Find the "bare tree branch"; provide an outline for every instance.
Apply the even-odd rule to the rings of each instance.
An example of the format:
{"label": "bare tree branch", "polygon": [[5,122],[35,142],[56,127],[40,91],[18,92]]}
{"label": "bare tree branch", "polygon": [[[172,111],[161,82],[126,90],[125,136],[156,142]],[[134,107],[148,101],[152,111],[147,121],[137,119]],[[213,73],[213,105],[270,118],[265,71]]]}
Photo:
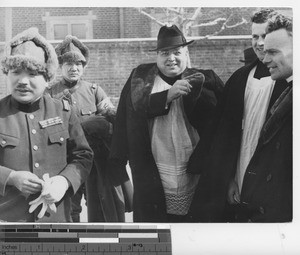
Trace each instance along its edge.
{"label": "bare tree branch", "polygon": [[195,25],[192,25],[191,28],[201,27],[208,26],[212,26],[217,25],[220,21],[224,21],[224,24],[226,20],[227,22],[227,19],[225,18],[218,18],[214,20],[209,22]]}
{"label": "bare tree branch", "polygon": [[227,28],[233,28],[241,25],[244,24],[248,23],[248,21],[243,18],[242,17],[242,21],[233,25],[227,25],[228,21],[229,23],[230,17],[233,15],[230,15],[230,16],[223,24],[220,30],[217,31],[210,35],[206,35],[205,38],[209,38],[213,36],[215,36],[219,34],[224,30]]}
{"label": "bare tree branch", "polygon": [[166,25],[162,22],[158,20],[149,14],[139,8],[137,8],[141,14],[145,15],[146,16],[152,20],[157,23],[161,26],[162,26]]}
{"label": "bare tree branch", "polygon": [[239,26],[243,24],[247,24],[248,22],[246,19],[242,18],[242,21],[233,25],[229,26],[231,25],[226,25],[226,28],[233,28]]}
{"label": "bare tree branch", "polygon": [[164,9],[174,12],[176,14],[180,14],[180,11],[176,9],[172,8],[168,8],[168,7]]}
{"label": "bare tree branch", "polygon": [[[161,26],[163,26],[168,23],[177,24],[184,34],[188,36],[191,35],[191,29],[201,27],[213,26],[218,25],[221,21],[223,23],[220,29],[216,31],[211,34],[204,36],[204,38],[209,38],[219,34],[226,29],[230,29],[249,22],[244,18],[239,22],[232,25],[227,24],[232,20],[233,14],[232,12],[228,18],[220,17],[220,14],[218,15],[219,17],[211,21],[198,24],[194,24],[197,18],[200,14],[203,8],[200,7],[196,8],[191,18],[188,18],[184,7],[180,7],[176,8],[166,7],[161,9],[165,14],[168,22],[163,22],[146,12],[141,8],[137,8],[140,13],[146,16]],[[227,15],[224,11],[223,16]]]}
{"label": "bare tree branch", "polygon": [[194,21],[195,21],[195,20],[201,12],[202,8],[200,7],[198,7],[195,11],[192,17],[187,20]]}

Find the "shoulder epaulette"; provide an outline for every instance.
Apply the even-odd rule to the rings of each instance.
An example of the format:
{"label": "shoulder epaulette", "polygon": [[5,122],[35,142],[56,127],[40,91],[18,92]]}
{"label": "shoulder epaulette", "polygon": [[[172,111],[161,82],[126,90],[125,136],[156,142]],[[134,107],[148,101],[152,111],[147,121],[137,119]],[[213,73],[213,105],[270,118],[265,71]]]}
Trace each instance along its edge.
{"label": "shoulder epaulette", "polygon": [[63,106],[63,110],[68,111],[72,110],[71,109],[71,107],[69,101],[67,99],[63,98],[62,100]]}

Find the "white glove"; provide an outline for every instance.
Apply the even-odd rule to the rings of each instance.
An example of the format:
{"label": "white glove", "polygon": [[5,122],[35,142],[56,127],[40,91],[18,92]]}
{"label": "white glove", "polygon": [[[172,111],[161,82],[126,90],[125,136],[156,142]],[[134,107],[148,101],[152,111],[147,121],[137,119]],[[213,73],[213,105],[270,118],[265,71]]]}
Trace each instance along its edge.
{"label": "white glove", "polygon": [[42,218],[47,210],[48,207],[51,208],[49,209],[55,213],[56,213],[57,209],[55,204],[54,203],[50,204],[47,203],[43,197],[39,196],[38,198],[30,202],[29,205],[31,205],[29,209],[29,213],[31,213],[41,204],[42,204],[42,208],[38,215],[38,218]]}
{"label": "white glove", "polygon": [[[31,213],[41,204],[42,204],[42,208],[38,215],[38,218],[42,218],[47,210],[48,206],[55,214],[57,210],[55,204],[53,203],[48,203],[45,199],[42,194],[39,197],[29,203],[30,207],[29,209],[29,213]],[[49,174],[44,174],[43,177],[44,182],[43,185],[42,192],[45,190],[49,189],[49,186],[51,181],[49,177]]]}
{"label": "white glove", "polygon": [[68,181],[67,180],[64,176],[58,175],[51,177],[50,180],[49,186],[43,190],[41,194],[45,199],[46,202],[49,203],[49,204],[58,202],[62,199],[69,187]]}

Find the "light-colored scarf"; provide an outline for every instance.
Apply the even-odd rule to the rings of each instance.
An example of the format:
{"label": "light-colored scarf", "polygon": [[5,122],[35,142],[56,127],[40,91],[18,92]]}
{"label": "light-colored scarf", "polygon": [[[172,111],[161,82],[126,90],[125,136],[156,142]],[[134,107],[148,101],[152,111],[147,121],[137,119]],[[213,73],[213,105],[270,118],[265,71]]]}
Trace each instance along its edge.
{"label": "light-colored scarf", "polygon": [[[198,181],[198,176],[187,174],[186,172],[188,161],[196,145],[199,140],[199,136],[197,132],[188,121],[184,111],[182,97],[172,101],[169,112],[167,115],[156,117],[153,124],[151,142],[152,152],[160,174],[166,196],[167,208],[168,213],[180,215],[185,215],[189,208],[196,185]],[[157,75],[151,94],[161,92],[172,87],[158,76]]]}

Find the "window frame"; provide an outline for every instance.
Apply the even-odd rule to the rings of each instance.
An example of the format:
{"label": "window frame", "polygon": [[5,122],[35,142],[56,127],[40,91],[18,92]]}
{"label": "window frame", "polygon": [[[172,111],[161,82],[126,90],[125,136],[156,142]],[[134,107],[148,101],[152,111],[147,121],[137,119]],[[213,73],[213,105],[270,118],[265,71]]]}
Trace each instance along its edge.
{"label": "window frame", "polygon": [[50,12],[46,12],[46,15],[41,19],[46,22],[46,35],[47,39],[52,40],[62,40],[60,39],[56,39],[54,35],[54,26],[57,25],[67,25],[68,31],[67,29],[67,34],[71,34],[71,25],[76,24],[85,24],[85,38],[79,38],[82,39],[93,39],[93,20],[96,20],[96,16],[91,13],[93,12],[89,10],[88,15],[68,16],[50,16]]}

